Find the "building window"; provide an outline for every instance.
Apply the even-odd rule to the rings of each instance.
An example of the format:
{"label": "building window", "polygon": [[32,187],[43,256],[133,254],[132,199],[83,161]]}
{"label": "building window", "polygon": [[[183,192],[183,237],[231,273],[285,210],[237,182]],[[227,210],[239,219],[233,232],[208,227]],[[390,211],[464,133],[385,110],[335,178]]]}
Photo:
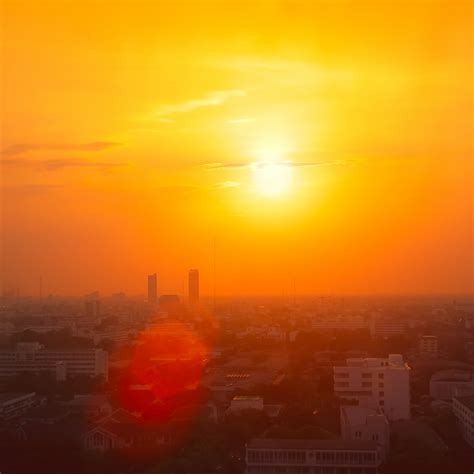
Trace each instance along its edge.
{"label": "building window", "polygon": [[379,396],[382,397],[384,396],[384,391],[379,391]]}
{"label": "building window", "polygon": [[382,379],[384,378],[384,374],[383,373],[379,373],[378,376],[381,380]]}
{"label": "building window", "polygon": [[379,403],[380,406],[384,406],[384,400],[380,400]]}
{"label": "building window", "polygon": [[355,437],[357,438],[361,438],[362,433],[360,431],[356,431],[355,433]]}
{"label": "building window", "polygon": [[103,435],[100,433],[94,433],[93,438],[93,444],[98,447],[103,445]]}
{"label": "building window", "polygon": [[362,378],[371,378],[372,374],[370,373],[362,373]]}

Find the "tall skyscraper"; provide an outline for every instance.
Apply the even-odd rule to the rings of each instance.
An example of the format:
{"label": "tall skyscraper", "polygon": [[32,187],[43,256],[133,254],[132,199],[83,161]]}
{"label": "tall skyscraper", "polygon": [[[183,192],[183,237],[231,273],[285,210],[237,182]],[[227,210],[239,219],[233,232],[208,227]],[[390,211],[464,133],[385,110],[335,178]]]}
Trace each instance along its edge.
{"label": "tall skyscraper", "polygon": [[157,301],[157,277],[156,273],[154,274],[148,275],[148,302],[151,303],[156,303]]}
{"label": "tall skyscraper", "polygon": [[188,284],[188,292],[189,304],[194,305],[199,302],[199,271],[196,269],[192,269],[189,271]]}

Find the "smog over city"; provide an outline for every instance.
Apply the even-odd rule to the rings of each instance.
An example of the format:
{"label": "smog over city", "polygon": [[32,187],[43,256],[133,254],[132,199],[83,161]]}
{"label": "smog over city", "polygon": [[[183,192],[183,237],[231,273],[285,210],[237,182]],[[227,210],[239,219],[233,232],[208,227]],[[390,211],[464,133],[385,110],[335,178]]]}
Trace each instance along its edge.
{"label": "smog over city", "polygon": [[472,474],[474,470],[474,402],[473,153],[474,149],[473,2],[461,0],[1,0],[0,113],[0,474]]}

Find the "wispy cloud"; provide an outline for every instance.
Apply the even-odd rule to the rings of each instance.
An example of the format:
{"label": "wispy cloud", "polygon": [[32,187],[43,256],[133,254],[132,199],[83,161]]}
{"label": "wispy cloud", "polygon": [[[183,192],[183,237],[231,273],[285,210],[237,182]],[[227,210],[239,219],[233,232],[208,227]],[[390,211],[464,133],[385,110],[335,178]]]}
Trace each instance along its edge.
{"label": "wispy cloud", "polygon": [[273,163],[259,161],[249,162],[219,163],[221,162],[211,163],[206,163],[201,166],[209,170],[220,169],[245,169],[255,167],[263,166],[276,165],[294,167],[316,167],[327,166],[342,165],[346,163],[346,160],[333,160],[329,161],[307,162],[282,161]]}
{"label": "wispy cloud", "polygon": [[209,170],[218,169],[243,169],[247,168],[251,166],[251,163],[225,163],[215,162],[213,163],[206,163],[202,165],[201,166]]}
{"label": "wispy cloud", "polygon": [[27,197],[40,195],[48,193],[64,188],[64,185],[50,184],[27,184],[29,185],[13,186],[5,186],[0,191],[6,195],[23,196]]}
{"label": "wispy cloud", "polygon": [[0,160],[0,164],[3,166],[20,167],[29,167],[40,170],[51,171],[68,168],[90,168],[105,171],[120,167],[127,166],[128,164],[124,162],[106,162],[90,161],[77,158],[54,159],[38,160],[34,160],[14,158]]}
{"label": "wispy cloud", "polygon": [[159,107],[155,114],[159,121],[163,121],[163,118],[173,114],[189,112],[200,108],[218,106],[230,99],[236,97],[242,97],[246,95],[246,91],[239,89],[230,89],[228,90],[212,91],[203,97],[173,104],[165,104]]}
{"label": "wispy cloud", "polygon": [[101,151],[113,147],[121,145],[120,143],[104,141],[93,142],[80,144],[70,144],[34,143],[25,143],[12,145],[0,151],[3,156],[10,156],[32,151]]}

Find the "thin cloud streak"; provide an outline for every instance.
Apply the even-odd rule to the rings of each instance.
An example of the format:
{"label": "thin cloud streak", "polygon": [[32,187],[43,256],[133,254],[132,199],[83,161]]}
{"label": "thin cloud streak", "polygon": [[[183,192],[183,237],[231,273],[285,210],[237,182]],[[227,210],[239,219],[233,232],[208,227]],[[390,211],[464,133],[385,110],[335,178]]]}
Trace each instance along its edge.
{"label": "thin cloud streak", "polygon": [[0,188],[0,192],[4,197],[5,199],[10,198],[15,199],[21,197],[25,198],[31,197],[35,198],[39,196],[46,195],[66,188],[64,185],[54,184],[27,184],[29,185],[13,186],[5,186]]}
{"label": "thin cloud streak", "polygon": [[5,156],[10,156],[25,153],[31,151],[102,151],[116,146],[120,146],[122,143],[102,141],[96,141],[98,142],[93,142],[81,144],[74,144],[28,143],[18,144],[12,145],[2,150],[1,154]]}
{"label": "thin cloud streak", "polygon": [[207,107],[219,106],[228,100],[235,97],[242,97],[246,96],[246,91],[239,89],[228,89],[230,90],[211,91],[204,97],[174,104],[167,104],[163,105],[156,111],[155,116],[159,118],[160,122],[165,117],[173,114],[190,112],[196,109]]}
{"label": "thin cloud streak", "polygon": [[208,163],[201,165],[206,169],[210,170],[219,169],[246,169],[258,166],[278,165],[282,166],[295,167],[316,167],[325,166],[342,165],[348,162],[345,160],[335,160],[331,161],[309,162],[304,162],[282,161],[273,163],[261,161],[250,162],[244,163],[222,163],[218,162],[214,163]]}
{"label": "thin cloud streak", "polygon": [[128,166],[128,163],[122,162],[98,162],[82,160],[83,159],[70,158],[72,159],[59,159],[39,160],[17,159],[5,159],[0,161],[1,166],[22,167],[29,167],[40,170],[53,171],[68,168],[91,168],[104,171],[124,166]]}

